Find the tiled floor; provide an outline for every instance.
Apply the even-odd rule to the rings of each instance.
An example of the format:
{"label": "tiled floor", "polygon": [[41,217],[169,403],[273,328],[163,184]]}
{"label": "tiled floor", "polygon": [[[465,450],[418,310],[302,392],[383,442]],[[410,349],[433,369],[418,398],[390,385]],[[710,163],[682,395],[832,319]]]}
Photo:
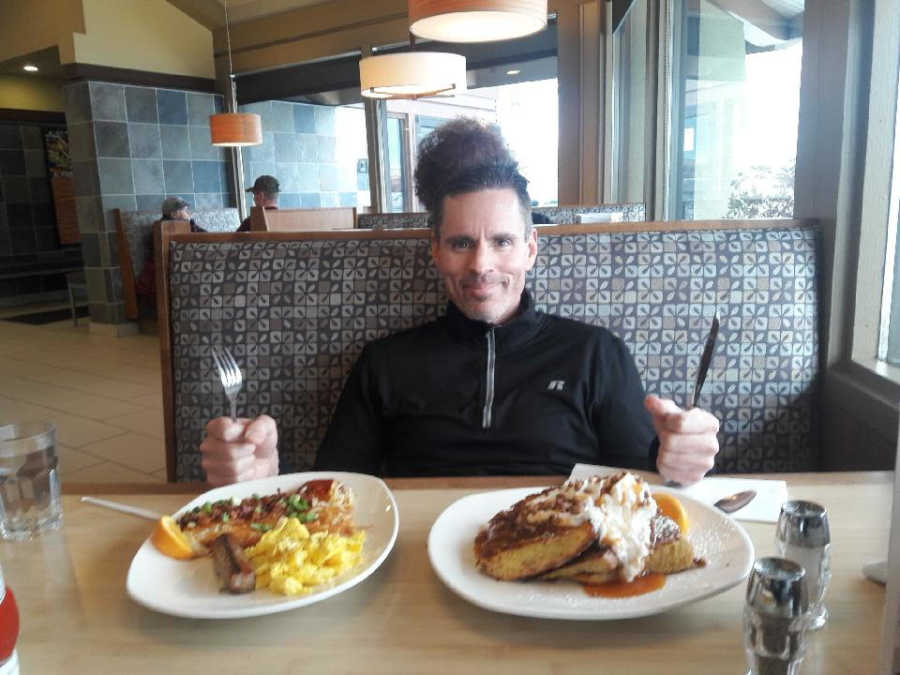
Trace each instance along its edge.
{"label": "tiled floor", "polygon": [[165,470],[161,387],[158,337],[150,335],[110,337],[89,333],[87,320],[81,319],[76,329],[69,320],[37,326],[4,321],[0,317],[0,423],[51,420],[56,423],[61,478],[63,482],[165,482]]}

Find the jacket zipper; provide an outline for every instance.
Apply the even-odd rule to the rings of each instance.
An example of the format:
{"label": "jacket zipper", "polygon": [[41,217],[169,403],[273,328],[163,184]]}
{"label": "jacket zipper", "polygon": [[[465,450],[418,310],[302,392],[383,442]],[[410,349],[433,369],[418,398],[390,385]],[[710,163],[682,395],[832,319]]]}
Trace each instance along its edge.
{"label": "jacket zipper", "polygon": [[486,334],[486,343],[487,350],[485,382],[485,400],[483,412],[482,427],[485,429],[490,428],[492,421],[492,408],[494,396],[494,375],[496,355],[495,338],[494,328],[492,326]]}

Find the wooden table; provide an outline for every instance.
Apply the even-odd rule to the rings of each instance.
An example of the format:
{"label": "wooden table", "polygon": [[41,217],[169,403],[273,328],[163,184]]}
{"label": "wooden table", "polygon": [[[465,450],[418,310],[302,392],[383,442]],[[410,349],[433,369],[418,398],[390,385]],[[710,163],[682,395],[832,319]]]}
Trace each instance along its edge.
{"label": "wooden table", "polygon": [[[212,621],[173,618],[144,609],[125,596],[125,580],[130,560],[151,528],[147,521],[81,504],[71,485],[64,497],[65,529],[28,543],[0,543],[0,558],[8,585],[16,592],[22,618],[19,651],[23,673],[167,673],[482,673],[628,673],[712,673],[746,673],[741,624],[744,583],[722,594],[661,615],[615,622],[580,622],[531,619],[494,613],[476,607],[452,594],[431,571],[426,552],[426,536],[435,517],[454,500],[479,489],[543,482],[535,479],[407,480],[392,482],[400,513],[400,532],[394,551],[379,570],[357,587],[326,601],[286,613],[242,620]],[[826,600],[832,616],[827,627],[811,636],[802,673],[872,673],[876,668],[885,590],[861,576],[863,563],[886,556],[892,487],[891,473],[786,474],[791,497],[813,499],[828,506],[834,544],[832,581]],[[167,485],[159,495],[142,485],[141,493],[119,494],[112,499],[165,512],[173,512],[197,491],[192,485],[180,495]],[[759,557],[774,554],[774,525],[745,523]]]}

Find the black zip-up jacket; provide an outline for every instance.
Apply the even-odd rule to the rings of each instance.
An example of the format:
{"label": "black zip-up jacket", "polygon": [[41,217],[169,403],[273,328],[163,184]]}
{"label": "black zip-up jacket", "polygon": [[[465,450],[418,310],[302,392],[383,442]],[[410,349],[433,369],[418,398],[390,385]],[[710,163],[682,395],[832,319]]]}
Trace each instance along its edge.
{"label": "black zip-up jacket", "polygon": [[652,446],[656,434],[643,403],[644,392],[633,360],[625,344],[606,329],[535,311],[530,294],[524,291],[518,316],[500,327],[468,319],[450,302],[445,317],[367,344],[349,376],[316,461],[316,469],[343,470],[397,476],[567,474],[577,461],[655,470]]}

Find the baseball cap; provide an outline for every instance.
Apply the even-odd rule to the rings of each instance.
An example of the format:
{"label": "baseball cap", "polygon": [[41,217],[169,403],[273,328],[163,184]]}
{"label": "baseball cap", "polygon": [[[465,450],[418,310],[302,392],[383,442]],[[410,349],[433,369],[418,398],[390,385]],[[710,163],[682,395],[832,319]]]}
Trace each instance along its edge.
{"label": "baseball cap", "polygon": [[164,217],[168,217],[172,214],[184,208],[189,208],[191,204],[179,197],[169,197],[162,202],[162,214]]}
{"label": "baseball cap", "polygon": [[279,192],[279,183],[277,179],[270,175],[260,175],[256,180],[253,186],[247,189],[246,192],[263,192],[267,194],[274,194]]}

